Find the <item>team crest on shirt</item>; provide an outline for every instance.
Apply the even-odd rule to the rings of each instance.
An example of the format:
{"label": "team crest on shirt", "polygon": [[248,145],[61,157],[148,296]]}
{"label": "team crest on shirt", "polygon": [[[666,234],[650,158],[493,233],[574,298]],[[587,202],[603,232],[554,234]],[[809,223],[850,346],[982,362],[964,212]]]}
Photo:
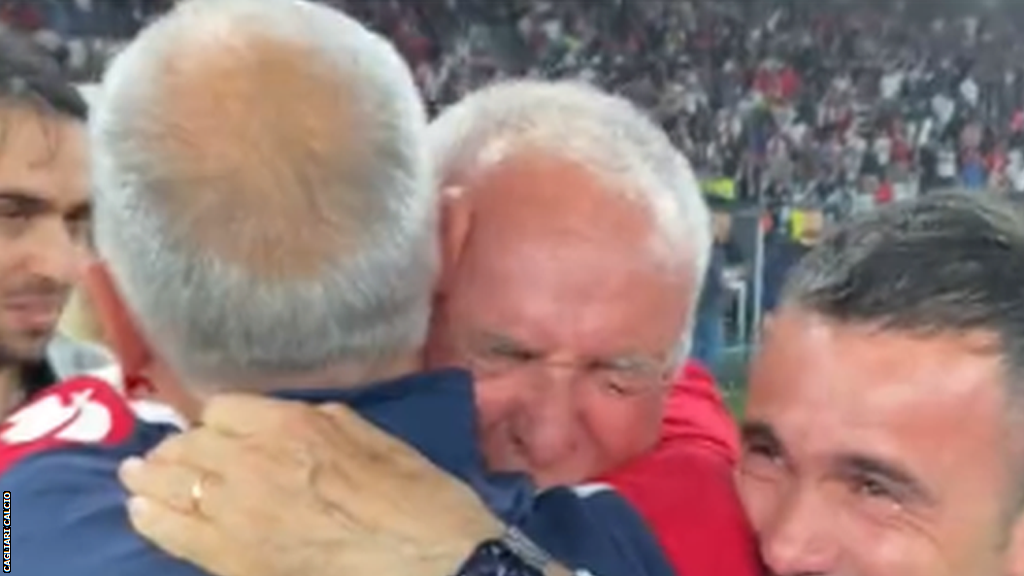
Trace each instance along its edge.
{"label": "team crest on shirt", "polygon": [[129,405],[116,389],[106,382],[92,377],[80,377],[54,385],[36,396],[30,402],[13,413],[0,426],[0,473],[22,459],[37,453],[75,444],[104,445],[115,445],[127,439],[134,428],[135,418]]}

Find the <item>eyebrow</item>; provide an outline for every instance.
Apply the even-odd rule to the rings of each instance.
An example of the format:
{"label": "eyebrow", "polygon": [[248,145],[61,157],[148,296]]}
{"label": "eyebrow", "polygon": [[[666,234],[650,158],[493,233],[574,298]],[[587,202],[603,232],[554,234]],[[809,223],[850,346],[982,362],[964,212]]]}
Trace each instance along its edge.
{"label": "eyebrow", "polygon": [[[49,210],[57,208],[52,202],[29,190],[21,188],[0,188],[0,201],[5,202],[10,202],[16,205],[37,210]],[[84,200],[70,206],[65,212],[66,216],[75,219],[91,217],[92,206],[90,200]]]}
{"label": "eyebrow", "polygon": [[744,422],[741,428],[741,439],[744,444],[750,444],[755,443],[770,446],[784,458],[788,455],[785,446],[771,425],[765,422],[756,420],[752,420]]}
{"label": "eyebrow", "polygon": [[478,331],[472,334],[472,339],[491,345],[500,345],[511,346],[526,350],[531,348],[527,345],[515,338],[507,335],[487,330],[482,331]]}
{"label": "eyebrow", "polygon": [[10,188],[0,189],[0,200],[24,205],[37,206],[49,206],[50,202],[40,197],[39,195],[24,189]]}
{"label": "eyebrow", "polygon": [[[883,479],[912,499],[926,505],[935,505],[938,501],[934,493],[911,473],[901,466],[876,457],[859,453],[841,453],[832,457],[832,468],[839,471],[843,476],[856,475],[873,477]],[[773,448],[784,459],[788,459],[785,446],[779,438],[772,426],[762,421],[753,420],[743,424],[741,428],[741,439],[744,444],[762,444]]]}
{"label": "eyebrow", "polygon": [[900,465],[872,456],[856,453],[840,453],[833,458],[833,464],[836,469],[848,474],[866,475],[881,478],[893,484],[911,498],[927,505],[934,505],[938,501],[934,493],[930,490],[910,472]]}
{"label": "eyebrow", "polygon": [[[488,346],[500,345],[513,347],[524,352],[541,356],[547,351],[525,343],[514,337],[488,330],[483,330],[475,333],[473,337]],[[610,356],[606,358],[594,357],[587,360],[613,363],[618,365],[627,364],[627,369],[639,368],[644,369],[660,369],[661,363],[656,360],[635,352],[627,352]]]}

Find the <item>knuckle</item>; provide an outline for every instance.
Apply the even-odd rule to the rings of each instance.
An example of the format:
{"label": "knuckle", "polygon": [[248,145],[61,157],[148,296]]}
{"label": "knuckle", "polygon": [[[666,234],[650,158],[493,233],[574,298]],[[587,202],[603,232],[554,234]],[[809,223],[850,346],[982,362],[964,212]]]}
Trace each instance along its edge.
{"label": "knuckle", "polygon": [[184,432],[172,436],[162,442],[147,455],[147,460],[159,462],[173,462],[181,459],[187,448],[188,432]]}
{"label": "knuckle", "polygon": [[344,422],[352,417],[352,410],[340,404],[331,403],[318,406],[318,411],[325,415],[332,421]]}
{"label": "knuckle", "polygon": [[313,436],[316,431],[316,421],[318,415],[314,409],[306,406],[296,405],[282,406],[278,416],[277,424],[280,430],[293,438],[307,438]]}

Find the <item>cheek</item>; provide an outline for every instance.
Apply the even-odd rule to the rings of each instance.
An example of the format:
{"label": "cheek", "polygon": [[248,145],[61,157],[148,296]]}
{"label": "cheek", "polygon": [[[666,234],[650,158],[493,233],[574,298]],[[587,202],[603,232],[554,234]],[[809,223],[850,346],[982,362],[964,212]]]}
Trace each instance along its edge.
{"label": "cheek", "polygon": [[481,378],[474,375],[475,381],[474,385],[477,409],[480,426],[486,431],[491,428],[514,416],[524,404],[525,391],[530,381],[514,376],[506,376],[494,378]]}
{"label": "cheek", "polygon": [[18,282],[18,269],[23,261],[21,249],[17,242],[13,242],[0,238],[0,293],[1,293]]}
{"label": "cheek", "polygon": [[428,336],[427,343],[424,349],[424,360],[428,369],[438,369],[454,367],[466,368],[460,360],[446,335],[446,331],[440,327],[440,321],[435,320],[432,325],[430,334]]}
{"label": "cheek", "polygon": [[762,478],[755,478],[741,472],[736,472],[736,479],[737,490],[746,514],[755,532],[762,532],[769,524],[771,516],[778,505],[779,497],[781,488],[777,480],[770,481]]}
{"label": "cheek", "polygon": [[840,543],[848,563],[857,567],[859,573],[884,575],[895,574],[911,576],[959,576],[965,574],[995,574],[982,566],[993,566],[989,561],[979,562],[979,556],[966,555],[968,562],[963,562],[964,558],[957,558],[963,550],[963,541],[944,541],[938,534],[912,527],[903,522],[889,524],[880,522],[859,510],[844,508],[836,513],[836,538]]}
{"label": "cheek", "polygon": [[625,400],[620,398],[612,398],[596,392],[593,396],[581,395],[581,417],[598,452],[609,468],[636,457],[652,449],[659,437],[661,428],[663,405],[661,399],[649,398]]}

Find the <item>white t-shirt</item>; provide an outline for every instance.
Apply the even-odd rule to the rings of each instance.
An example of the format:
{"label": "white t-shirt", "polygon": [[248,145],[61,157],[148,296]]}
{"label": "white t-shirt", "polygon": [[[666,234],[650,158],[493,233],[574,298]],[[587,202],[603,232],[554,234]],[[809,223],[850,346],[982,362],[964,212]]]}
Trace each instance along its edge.
{"label": "white t-shirt", "polygon": [[937,165],[937,173],[939,177],[946,179],[956,178],[957,172],[956,154],[948,148],[944,148],[938,152]]}
{"label": "white t-shirt", "polygon": [[881,136],[874,141],[873,150],[879,163],[883,168],[889,165],[891,161],[893,144],[891,139],[887,136]]}
{"label": "white t-shirt", "polygon": [[881,78],[880,85],[880,91],[882,99],[887,100],[895,100],[899,95],[903,85],[904,79],[903,73],[898,71],[893,71],[886,74]]}
{"label": "white t-shirt", "polygon": [[976,82],[972,78],[968,77],[960,84],[959,91],[964,100],[972,107],[977,107],[979,100],[980,90]]}

